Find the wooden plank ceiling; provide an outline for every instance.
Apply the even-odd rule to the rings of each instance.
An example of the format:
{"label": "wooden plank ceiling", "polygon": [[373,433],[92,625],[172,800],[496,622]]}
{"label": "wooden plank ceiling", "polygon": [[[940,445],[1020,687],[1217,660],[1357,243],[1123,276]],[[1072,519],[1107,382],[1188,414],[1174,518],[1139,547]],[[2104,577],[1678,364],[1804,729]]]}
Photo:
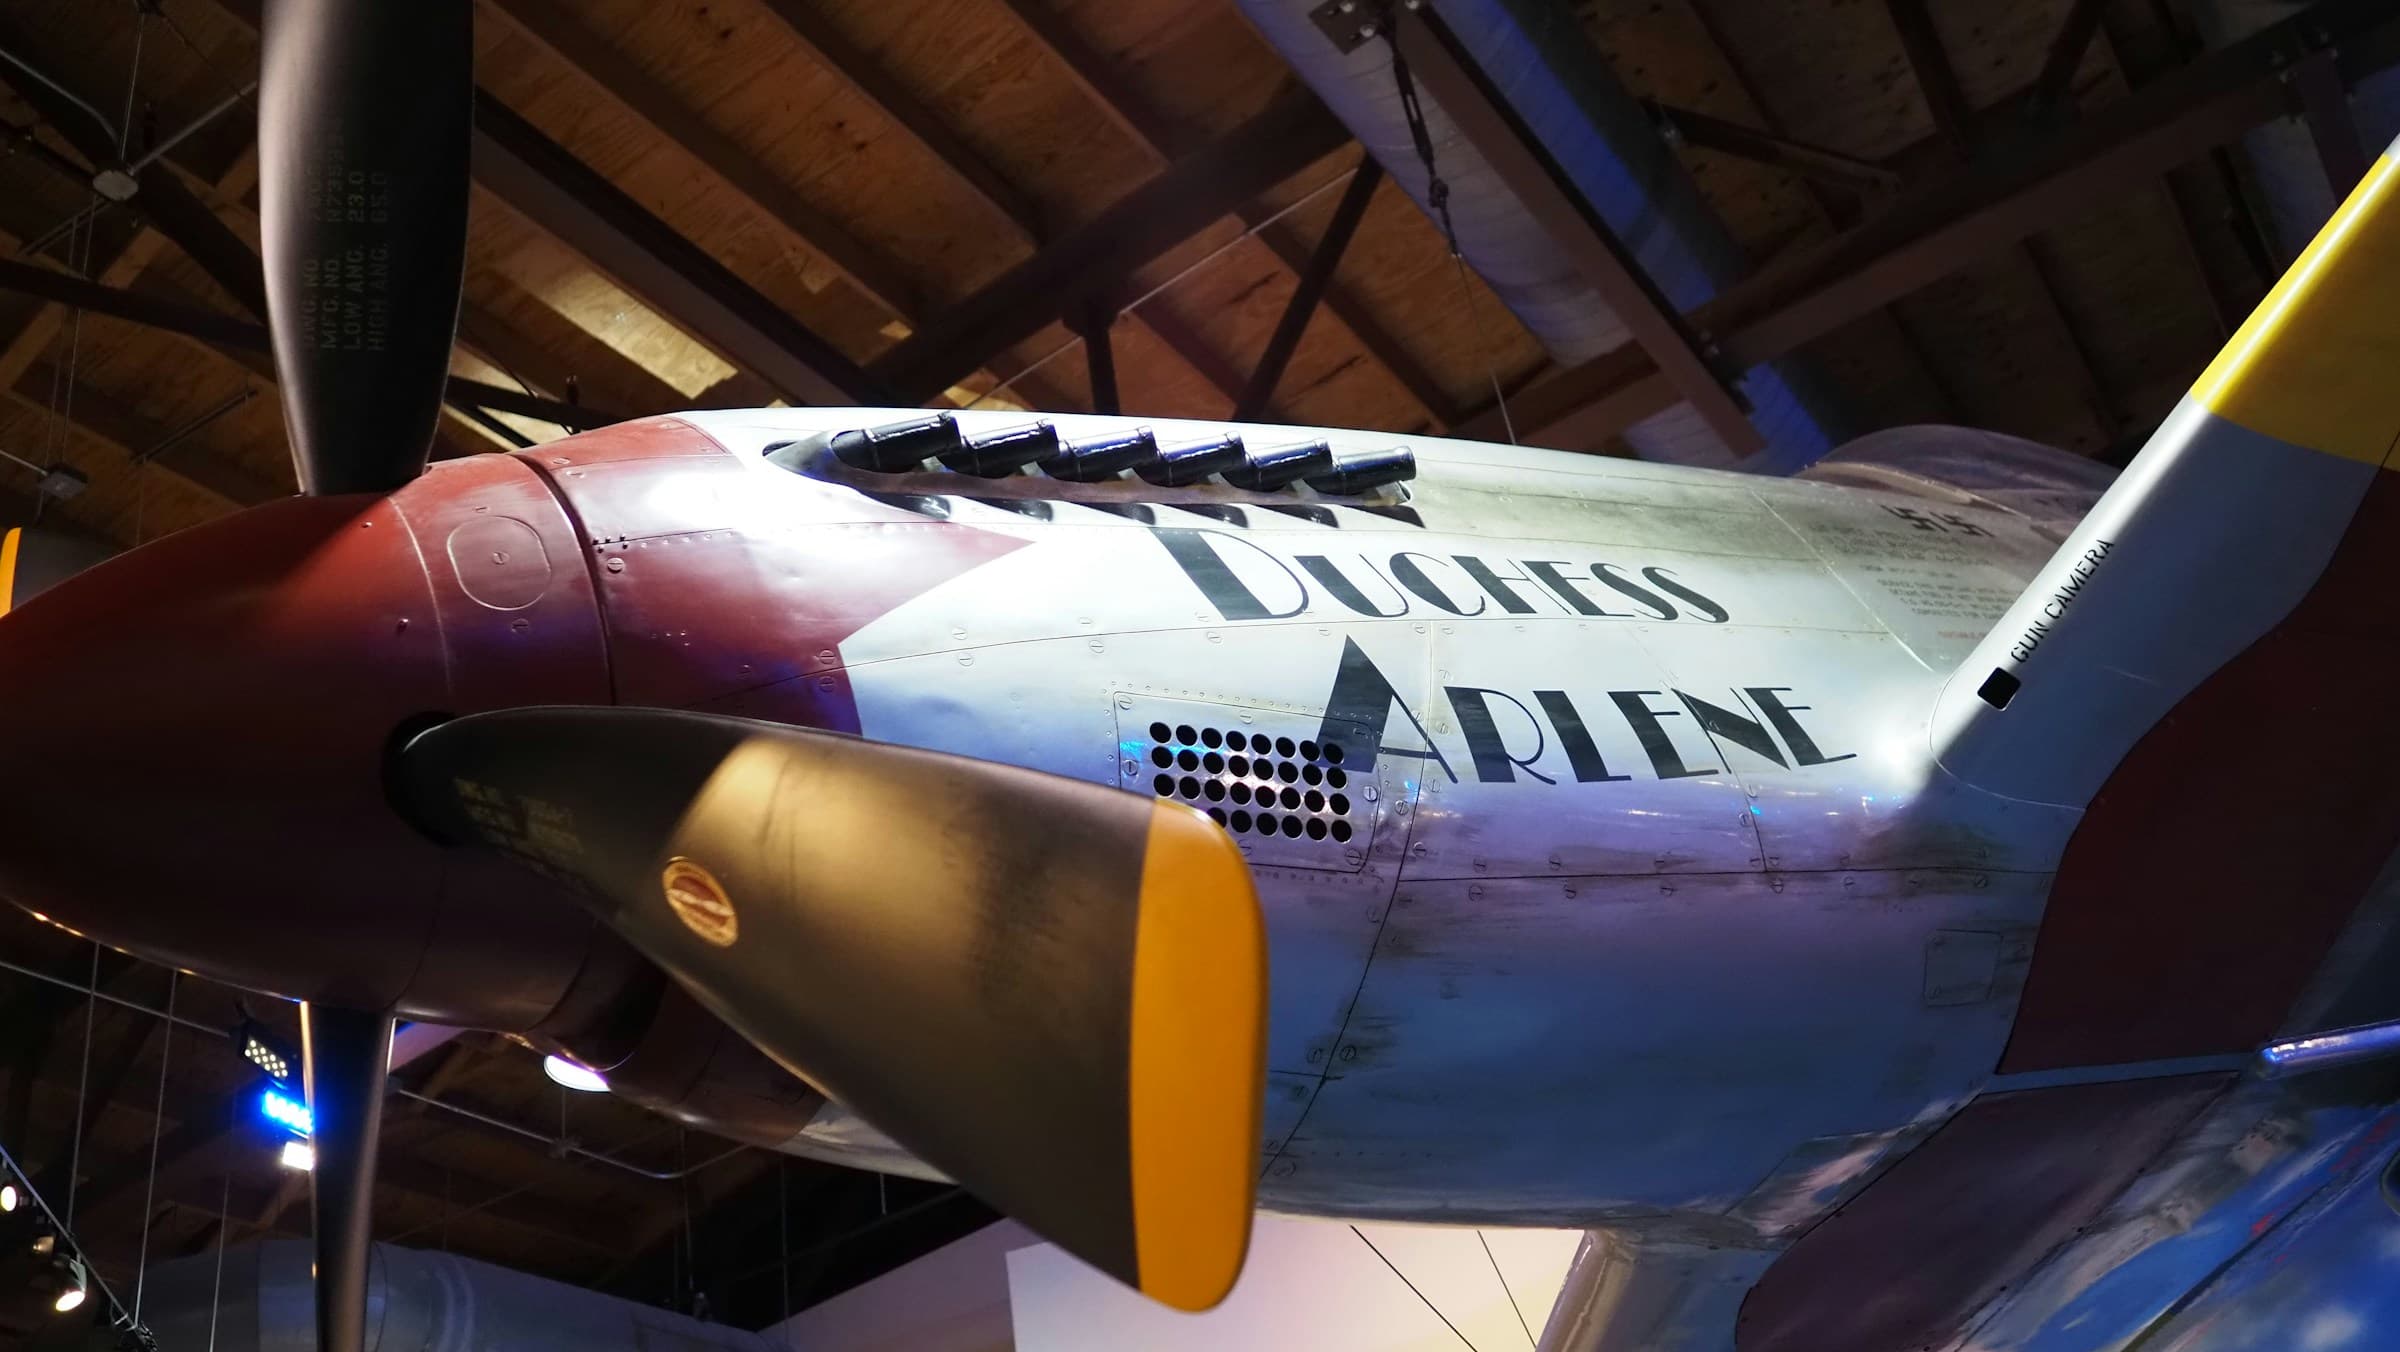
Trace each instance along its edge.
{"label": "wooden plank ceiling", "polygon": [[[1205,192],[1194,224],[1083,284],[1124,314],[1113,335],[1124,408],[1164,416],[1222,416],[1230,412],[1360,154],[1228,4],[1055,5],[1051,0],[961,0],[925,5],[779,0],[660,4],[631,0],[486,0],[477,7],[480,87],[848,359],[866,366],[962,310],[1045,250],[1073,247],[1080,227],[1281,107],[1297,107],[1286,165],[1269,158],[1257,189]],[[290,486],[270,368],[123,321],[0,299],[11,399],[0,421],[0,450],[75,465],[93,484],[64,514],[124,544],[206,520]],[[785,392],[662,298],[570,247],[478,165],[458,373],[629,413],[772,402]],[[1280,420],[1436,430],[1487,399],[1492,373],[1517,383],[1543,364],[1538,348],[1477,283],[1462,283],[1424,217],[1388,182],[1379,191],[1269,410]],[[89,197],[55,162],[78,155],[21,96],[0,111],[45,151],[0,159],[0,244],[57,236],[45,253],[118,285],[235,311],[233,296],[119,209],[101,211],[87,238],[58,234]],[[255,78],[255,0],[172,0],[142,28],[134,142],[169,134]],[[56,6],[8,16],[0,38],[96,108],[122,107],[138,29],[131,5]],[[1048,316],[943,380],[931,403],[1075,409],[1090,406],[1085,361],[1061,316]],[[255,249],[254,112],[244,103],[167,156],[179,176]],[[504,442],[454,412],[444,430],[453,451],[494,449]],[[557,426],[502,415],[511,430],[538,441],[563,434]],[[1462,285],[1476,292],[1481,334],[1460,303]]]}
{"label": "wooden plank ceiling", "polygon": [[[1078,334],[1090,309],[1110,314],[1122,406],[1162,417],[1228,415],[1360,155],[1227,2],[984,0],[895,5],[866,0],[479,0],[478,75],[484,94],[869,376],[934,404],[1077,409],[1093,404]],[[1583,27],[1629,89],[1670,109],[1824,149],[1864,167],[1867,187],[1727,153],[1697,133],[1676,142],[1703,194],[1761,266],[1854,224],[1913,181],[2039,128],[2025,106],[2073,12],[2096,13],[2096,36],[2061,63],[2046,126],[2118,99],[2188,52],[2153,0],[1751,5],[1719,0],[1580,0]],[[1981,424],[2089,452],[2121,449],[2151,425],[2265,280],[2225,177],[2203,162],[2096,203],[2085,218],[1978,261],[1805,347],[1856,432],[1925,419]],[[120,544],[158,536],[290,489],[270,364],[108,318],[0,296],[0,448],[40,463],[63,459],[93,481],[63,514]],[[627,414],[793,397],[775,362],[731,340],[685,295],[647,285],[613,248],[561,225],[520,183],[478,161],[458,373]],[[1461,424],[1547,366],[1535,341],[1473,279],[1462,281],[1422,213],[1384,182],[1266,413],[1281,420],[1426,432]],[[130,4],[59,5],[7,15],[0,39],[104,114],[131,104],[133,150],[183,127],[254,77],[256,0],[170,0],[146,22]],[[18,152],[0,159],[0,242],[147,294],[240,310],[209,272],[123,207],[87,213],[80,152],[34,101],[0,98]],[[172,149],[172,171],[240,241],[256,249],[254,117],[246,101]],[[504,413],[493,427],[451,413],[443,453],[561,436],[561,427]],[[1144,189],[1188,203],[1181,220],[1145,215]],[[1089,301],[1054,303],[1063,274]]]}

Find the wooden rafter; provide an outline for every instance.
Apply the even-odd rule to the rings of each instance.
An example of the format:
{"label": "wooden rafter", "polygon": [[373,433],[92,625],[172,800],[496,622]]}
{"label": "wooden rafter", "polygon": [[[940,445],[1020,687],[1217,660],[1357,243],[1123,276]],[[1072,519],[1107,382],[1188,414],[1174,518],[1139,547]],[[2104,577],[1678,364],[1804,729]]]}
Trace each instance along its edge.
{"label": "wooden rafter", "polygon": [[[822,68],[882,112],[946,174],[1008,224],[1022,246],[1037,251],[1050,239],[1036,204],[973,151],[933,112],[804,0],[769,0],[767,7]],[[774,178],[763,165],[709,127],[672,92],[550,0],[488,0],[503,18],[667,139],[678,144],[756,204],[763,195],[747,186]],[[1223,361],[1166,316],[1138,315],[1166,347],[1232,400],[1239,385]],[[912,326],[928,322],[929,308],[911,288],[888,285],[877,297],[895,316]],[[795,227],[795,237],[813,249],[820,239],[844,240],[836,226]]]}
{"label": "wooden rafter", "polygon": [[[729,363],[763,377],[786,396],[809,403],[878,402],[878,392],[848,358],[485,90],[477,89],[472,165],[475,178],[498,198]],[[259,0],[215,0],[226,13],[256,33],[260,18]]]}
{"label": "wooden rafter", "polygon": [[[1785,125],[1765,99],[1752,72],[1723,35],[1704,0],[1689,0],[1690,10],[1704,41],[1730,73],[1734,87],[1755,111],[1766,131],[1780,136]],[[1883,307],[1878,311],[1889,321],[1902,347],[1934,393],[1948,416],[1957,421],[1965,417],[1963,404],[1910,321],[1898,307]],[[1803,188],[1825,222],[1838,228],[1855,220],[1856,210],[1843,210],[1844,203],[1826,192],[1814,179],[1803,179]]]}
{"label": "wooden rafter", "polygon": [[[1768,360],[1999,249],[2074,217],[2096,199],[2200,156],[2292,106],[2282,75],[2297,54],[2324,45],[2339,50],[2342,74],[2353,82],[2400,59],[2400,16],[2369,0],[2331,0],[2168,73],[2135,95],[2100,109],[2074,128],[1924,184],[1857,229],[1779,263],[1724,293],[1691,316],[1692,323],[1719,335],[1730,357],[1743,366]],[[1620,347],[1529,388],[1525,403],[1543,410],[1534,420],[1519,411],[1518,430],[1526,436],[1604,405],[1621,411],[1639,408],[1666,388],[1663,376],[1636,350]]]}
{"label": "wooden rafter", "polygon": [[[152,226],[185,252],[240,305],[255,315],[264,316],[264,284],[254,254],[218,220],[210,206],[190,191],[168,164],[152,163],[135,176],[138,188],[133,200]],[[88,104],[47,80],[31,78],[15,67],[0,68],[2,78],[93,166],[115,165],[118,153],[108,130],[86,109]],[[0,19],[0,43],[17,59],[36,69],[49,70],[56,66],[46,48],[13,22]]]}
{"label": "wooden rafter", "polygon": [[[871,373],[914,403],[963,379],[996,354],[1061,319],[1091,295],[1111,292],[1141,267],[1348,141],[1348,133],[1309,95],[1285,97],[1228,135],[1199,150],[938,317],[868,366]],[[1239,391],[1238,377],[1220,388]]]}
{"label": "wooden rafter", "polygon": [[[946,174],[1003,214],[1029,239],[1038,241],[1048,233],[1039,206],[974,151],[934,112],[896,80],[873,55],[861,49],[824,16],[815,0],[762,0],[763,4],[809,52],[814,62],[879,110],[932,157]],[[514,5],[524,0],[496,0]]]}
{"label": "wooden rafter", "polygon": [[1255,420],[1266,411],[1304,332],[1316,312],[1382,178],[1380,163],[1363,154],[1325,233],[1302,273],[1273,334],[1253,369],[1234,412],[1237,421]]}
{"label": "wooden rafter", "polygon": [[[1001,0],[1023,31],[1043,46],[1098,110],[1159,168],[1170,163],[1174,155],[1191,149],[1189,142],[1151,108],[1142,92],[1116,75],[1110,65],[1042,0]],[[1426,367],[1337,282],[1329,283],[1321,304],[1426,412],[1440,428],[1454,425],[1467,416]],[[1235,212],[1295,277],[1306,271],[1312,246],[1286,224],[1268,222],[1268,212],[1255,203],[1245,203]]]}
{"label": "wooden rafter", "polygon": [[1689,403],[1712,434],[1737,457],[1764,446],[1764,437],[1749,420],[1748,411],[1698,337],[1595,210],[1568,185],[1482,73],[1437,21],[1423,10],[1400,10],[1393,14],[1395,43],[1418,83],[1481,154],[1513,196],[1539,224],[1667,378],[1681,402]]}
{"label": "wooden rafter", "polygon": [[[2157,178],[2164,208],[2175,231],[2179,256],[2207,299],[2219,340],[2228,339],[2246,316],[2248,307],[2232,294],[2230,288],[2207,263],[2201,249],[2195,207],[2173,170]],[[2124,73],[2130,86],[2138,90],[2156,71],[2135,70],[2127,61],[2126,46],[2105,14],[2097,38],[2112,65]]]}
{"label": "wooden rafter", "polygon": [[[169,440],[175,429],[151,421],[132,411],[123,399],[80,382],[61,382],[74,427],[138,461]],[[250,507],[288,494],[287,490],[261,479],[246,468],[219,457],[189,437],[146,461],[234,507]],[[34,411],[49,411],[54,384],[48,364],[36,364],[7,389],[8,397]]]}
{"label": "wooden rafter", "polygon": [[[1937,133],[1959,160],[1972,160],[1983,146],[1982,127],[1959,82],[1925,0],[1886,0],[1886,7],[1897,31],[1915,79],[1932,114]],[[2092,357],[2090,344],[2074,323],[2063,302],[2054,269],[2030,237],[2012,244],[2011,250],[2030,275],[2039,319],[2054,334],[2056,349],[2067,358],[2080,397],[2106,443],[2118,436],[2123,421]],[[2096,13],[2087,25],[2081,16],[2071,13],[2065,30],[2052,45],[2052,61],[2039,77],[2030,97],[2037,113],[2061,96],[2089,37]]]}
{"label": "wooden rafter", "polygon": [[490,0],[490,10],[689,156],[859,290],[895,314],[907,316],[922,310],[922,299],[901,268],[810,203],[800,193],[724,133],[719,132],[667,86],[553,0]]}
{"label": "wooden rafter", "polygon": [[2044,64],[2035,82],[2028,111],[2036,118],[2048,116],[2064,103],[2075,71],[2100,30],[2106,0],[2071,0],[2068,13],[2062,21],[2047,51]]}

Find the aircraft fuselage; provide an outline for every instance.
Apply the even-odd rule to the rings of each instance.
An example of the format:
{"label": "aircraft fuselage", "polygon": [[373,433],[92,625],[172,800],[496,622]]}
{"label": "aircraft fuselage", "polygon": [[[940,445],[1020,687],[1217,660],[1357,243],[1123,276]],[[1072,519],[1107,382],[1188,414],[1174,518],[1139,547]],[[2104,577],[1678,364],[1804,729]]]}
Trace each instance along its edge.
{"label": "aircraft fuselage", "polygon": [[[262,729],[256,773],[237,767],[155,791],[222,799],[157,825],[149,851],[111,860],[12,849],[15,891],[104,940],[265,990],[392,1002],[414,1016],[522,1031],[581,999],[606,1004],[589,923],[539,886],[446,860],[340,788],[412,718],[528,703],[619,702],[769,718],[995,760],[1187,801],[1223,822],[1250,858],[1268,918],[1273,986],[1262,1198],[1273,1207],[1344,1215],[1628,1225],[1711,1240],[1788,1235],[1893,1147],[1931,1128],[1991,1078],[2071,813],[1977,795],[1938,770],[1925,720],[1950,671],[2055,546],[2019,518],[1973,506],[1540,452],[1419,444],[1420,478],[1374,499],[856,470],[821,454],[792,471],[761,452],[872,417],[847,410],[761,410],[627,424],[523,453],[442,465],[383,503],[287,503],[147,549],[75,582],[120,616],[142,593],[169,637],[130,621],[117,668],[173,661],[225,721]],[[791,1149],[890,1167],[889,1146],[830,1111],[789,1141]],[[316,672],[321,702],[247,683],[238,647],[269,641],[283,681]],[[159,579],[185,575],[218,611],[166,618]],[[139,705],[91,652],[75,699]],[[112,908],[79,899],[149,896],[171,876],[185,905]],[[275,934],[227,941],[244,910],[276,916]],[[307,835],[270,827],[307,803],[318,822]],[[221,880],[192,862],[232,856],[252,868]],[[1336,450],[1383,450],[1396,439],[1346,433]],[[1161,443],[1222,429],[1155,421]],[[971,430],[1025,422],[1024,415],[964,414]],[[1069,436],[1123,423],[1060,415]]]}

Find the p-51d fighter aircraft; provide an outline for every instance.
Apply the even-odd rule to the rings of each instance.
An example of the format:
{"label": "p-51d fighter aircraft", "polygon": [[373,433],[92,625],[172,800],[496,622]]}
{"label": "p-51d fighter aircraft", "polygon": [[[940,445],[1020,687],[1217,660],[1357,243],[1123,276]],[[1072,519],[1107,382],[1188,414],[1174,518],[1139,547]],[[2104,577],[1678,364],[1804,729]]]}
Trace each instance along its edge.
{"label": "p-51d fighter aircraft", "polygon": [[466,20],[369,5],[270,6],[262,103],[270,296],[303,495],[160,541],[82,573],[0,619],[1,756],[19,775],[0,823],[0,887],[20,906],[143,957],[307,1002],[322,1347],[360,1348],[368,1191],[384,1058],[394,1015],[510,1032],[604,1072],[615,1092],[736,1140],[956,1178],[1085,1259],[1176,1306],[1211,1305],[1238,1273],[1252,1209],[1591,1228],[1590,1346],[2111,1347],[2161,1327],[2382,1164],[2394,1093],[2377,1068],[2267,1080],[2254,1056],[2342,1061],[2375,1036],[2289,1039],[2392,1018],[2385,868],[2400,837],[2400,712],[2362,679],[2393,656],[2400,309],[2400,168],[2384,159],[2097,507],[2055,522],[1906,463],[1790,482],[1359,432],[1106,418],[818,408],[704,413],[619,425],[521,453],[423,465],[457,300],[465,167]]}

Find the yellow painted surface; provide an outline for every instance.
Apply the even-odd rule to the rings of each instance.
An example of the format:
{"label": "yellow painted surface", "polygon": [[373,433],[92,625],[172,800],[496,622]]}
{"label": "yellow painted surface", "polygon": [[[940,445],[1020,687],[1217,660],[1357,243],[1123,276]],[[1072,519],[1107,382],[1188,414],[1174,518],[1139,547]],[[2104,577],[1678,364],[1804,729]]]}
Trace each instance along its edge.
{"label": "yellow painted surface", "polygon": [[2191,391],[2195,400],[2228,421],[2290,443],[2373,464],[2386,464],[2400,429],[2400,241],[2400,163],[2387,153],[2372,169],[2206,370]]}
{"label": "yellow painted surface", "polygon": [[10,528],[0,540],[0,615],[6,615],[12,607],[16,581],[15,576],[18,561],[22,528]]}
{"label": "yellow painted surface", "polygon": [[1262,1109],[1267,972],[1263,919],[1247,867],[1233,841],[1201,814],[1177,804],[1157,803],[1148,830],[1136,932],[1128,1089],[1133,1211],[1139,1288],[1154,1299],[1186,1311],[1217,1305],[1238,1278],[1249,1243]]}

